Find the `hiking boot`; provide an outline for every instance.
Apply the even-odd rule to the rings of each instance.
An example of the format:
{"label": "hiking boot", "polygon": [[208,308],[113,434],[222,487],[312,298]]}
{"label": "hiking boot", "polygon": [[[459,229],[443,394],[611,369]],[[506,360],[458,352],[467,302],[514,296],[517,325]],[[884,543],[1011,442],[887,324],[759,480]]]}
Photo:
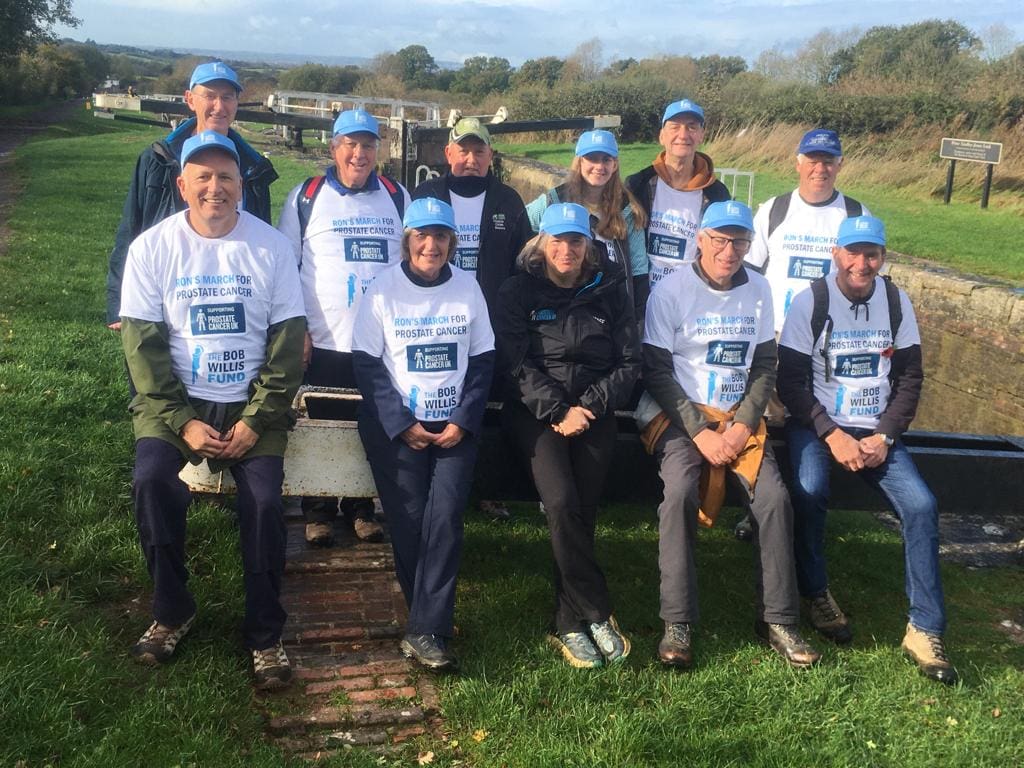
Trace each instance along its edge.
{"label": "hiking boot", "polygon": [[195,619],[195,614],[178,627],[169,627],[154,621],[137,642],[130,650],[132,656],[141,663],[153,666],[161,664],[169,660],[173,655],[177,645],[189,631]]}
{"label": "hiking boot", "polygon": [[288,686],[292,679],[292,671],[290,663],[282,644],[279,640],[274,646],[261,650],[253,650],[252,655],[255,683],[255,689],[262,691],[269,691],[280,690]]}
{"label": "hiking boot", "polygon": [[750,514],[746,514],[734,527],[734,537],[738,540],[748,542],[752,541],[754,537],[754,533]]}
{"label": "hiking boot", "polygon": [[505,521],[511,518],[510,512],[506,504],[502,501],[488,500],[479,500],[479,510],[494,520]]}
{"label": "hiking boot", "polygon": [[790,625],[768,623],[758,620],[755,624],[755,633],[763,641],[769,645],[778,653],[785,658],[790,665],[797,668],[806,668],[812,666],[820,660],[821,654],[802,637],[796,624]]}
{"label": "hiking boot", "polygon": [[372,518],[364,518],[358,517],[353,522],[353,529],[357,537],[361,540],[367,542],[382,542],[384,533],[382,525]]}
{"label": "hiking boot", "polygon": [[400,643],[400,649],[405,656],[415,661],[423,667],[436,671],[455,671],[458,667],[458,662],[455,656],[447,650],[444,638],[437,635],[427,634],[406,634]]}
{"label": "hiking boot", "polygon": [[689,669],[692,665],[692,625],[688,623],[666,622],[664,635],[658,646],[658,657],[663,664],[682,669]]}
{"label": "hiking boot", "polygon": [[608,664],[612,664],[620,662],[628,656],[631,646],[629,639],[622,633],[613,616],[609,616],[605,622],[590,623],[589,627],[590,635],[598,650]]}
{"label": "hiking boot", "polygon": [[905,636],[902,642],[902,649],[909,658],[916,663],[920,670],[925,676],[948,685],[954,685],[958,680],[958,674],[956,670],[947,658],[942,636],[921,630],[908,623]]}
{"label": "hiking boot", "polygon": [[822,595],[804,599],[810,622],[818,633],[840,645],[849,644],[854,637],[847,618],[836,602],[830,591],[826,590]]}
{"label": "hiking boot", "polygon": [[561,653],[571,666],[578,668],[593,668],[600,667],[603,663],[603,657],[600,651],[596,648],[588,635],[582,631],[549,635],[549,644]]}
{"label": "hiking boot", "polygon": [[310,522],[305,524],[305,537],[306,541],[310,546],[317,547],[329,547],[333,545],[334,541],[333,529],[331,524],[327,522]]}

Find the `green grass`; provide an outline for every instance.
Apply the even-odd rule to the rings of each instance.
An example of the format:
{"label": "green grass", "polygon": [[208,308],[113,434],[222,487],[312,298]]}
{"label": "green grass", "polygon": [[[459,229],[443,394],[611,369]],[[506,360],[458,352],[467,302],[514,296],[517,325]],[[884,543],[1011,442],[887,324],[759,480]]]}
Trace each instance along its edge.
{"label": "green grass", "polygon": [[[569,669],[543,642],[551,606],[550,549],[543,521],[534,505],[517,505],[513,522],[503,526],[470,514],[457,614],[464,675],[439,681],[447,740],[423,740],[392,760],[353,750],[335,765],[409,765],[421,749],[435,752],[434,765],[578,766],[691,765],[728,766],[1006,766],[1020,764],[1024,728],[1024,650],[996,626],[1021,607],[1022,573],[944,567],[950,618],[949,646],[965,682],[953,690],[925,681],[899,654],[904,599],[899,538],[864,514],[838,513],[831,520],[832,577],[839,599],[852,614],[858,638],[850,650],[827,649],[822,667],[798,674],[752,641],[751,552],[729,536],[729,515],[712,531],[702,531],[698,555],[704,616],[697,639],[698,667],[690,674],[665,673],[652,660],[658,638],[656,522],[652,508],[613,506],[602,515],[597,549],[608,575],[621,624],[634,640],[632,657],[619,669],[586,672]],[[12,241],[0,264],[0,690],[0,765],[123,766],[147,765],[278,766],[284,758],[262,739],[262,717],[253,700],[240,634],[242,605],[236,529],[222,510],[204,503],[190,516],[190,565],[201,614],[175,663],[154,671],[131,662],[126,650],[148,623],[149,582],[137,547],[129,500],[131,438],[121,357],[116,338],[102,326],[106,261],[135,156],[161,132],[95,120],[84,114],[19,149],[15,169],[25,189],[11,212]],[[274,157],[284,179],[273,187],[276,200],[310,172],[303,164]]]}
{"label": "green grass", "polygon": [[[1017,286],[1024,286],[1024,250],[1021,246],[1021,234],[1024,230],[1024,220],[1018,210],[992,208],[981,212],[976,203],[956,202],[946,207],[935,194],[926,194],[914,189],[899,189],[895,187],[844,185],[840,176],[839,187],[863,203],[886,222],[890,241],[890,250],[928,260],[964,273],[1005,280]],[[772,168],[755,168],[754,208],[771,197],[792,190],[796,185],[795,171]],[[498,147],[504,154],[525,156],[568,168],[574,156],[571,145],[551,144],[505,144]],[[661,148],[655,144],[634,144],[620,147],[620,165],[623,178],[649,165]],[[717,167],[737,167],[730,158],[718,156],[712,153]],[[745,201],[746,187],[740,184],[736,195]]]}

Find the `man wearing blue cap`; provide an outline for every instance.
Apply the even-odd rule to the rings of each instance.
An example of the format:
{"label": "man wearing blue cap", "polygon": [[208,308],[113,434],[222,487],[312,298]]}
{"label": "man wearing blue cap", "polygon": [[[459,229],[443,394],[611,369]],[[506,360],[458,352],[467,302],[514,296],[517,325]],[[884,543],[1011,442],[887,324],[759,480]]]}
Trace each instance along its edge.
{"label": "man wearing blue cap", "polygon": [[[401,259],[402,217],[409,202],[408,192],[397,182],[375,171],[380,133],[377,119],[361,108],[342,111],[335,121],[331,146],[334,163],[323,176],[310,178],[290,191],[282,210],[278,229],[291,241],[297,255],[309,325],[306,348],[311,349],[305,381],[310,385],[355,389],[356,383],[352,366],[352,329],[363,294],[380,271]],[[333,522],[340,506],[337,499],[304,499],[302,505],[306,523],[305,540],[313,546],[330,546],[333,542]],[[378,542],[384,531],[375,518],[371,499],[343,499],[340,505],[359,539]]]}
{"label": "man wearing blue cap", "polygon": [[[444,152],[450,170],[442,176],[421,183],[411,192],[414,199],[433,197],[450,204],[454,211],[459,242],[452,265],[474,274],[486,300],[493,325],[498,291],[505,279],[513,274],[517,256],[532,234],[521,197],[513,188],[501,182],[490,169],[493,156],[490,133],[477,117],[467,117],[459,120],[452,129]],[[508,507],[500,501],[479,500],[480,510],[497,519],[508,519]],[[490,400],[500,400],[500,392],[491,392]]]}
{"label": "man wearing blue cap", "polygon": [[750,248],[753,226],[751,210],[741,202],[715,202],[706,209],[698,236],[698,260],[666,276],[658,290],[653,291],[647,308],[643,354],[643,378],[647,391],[636,412],[645,447],[658,459],[665,488],[659,511],[659,552],[661,617],[666,624],[658,655],[665,665],[686,668],[692,665],[692,628],[698,618],[696,570],[694,552],[698,521],[711,526],[720,508],[727,478],[738,480],[755,526],[756,634],[796,668],[815,664],[821,655],[800,636],[799,608],[792,548],[792,509],[767,437],[762,414],[775,383],[776,343],[772,326],[771,291],[764,277],[743,267],[743,257]]}
{"label": "man wearing blue cap", "polygon": [[242,86],[236,73],[224,63],[218,61],[198,65],[193,72],[184,99],[195,116],[187,119],[168,135],[152,144],[138,158],[109,260],[107,280],[107,325],[118,331],[122,276],[128,247],[138,235],[163,219],[185,208],[176,181],[180,173],[180,158],[184,142],[190,137],[210,129],[230,139],[238,154],[242,180],[241,208],[270,224],[270,186],[278,177],[269,160],[263,157],[230,127],[235,118]]}
{"label": "man wearing blue cap", "polygon": [[754,242],[745,262],[766,276],[772,288],[775,311],[774,325],[776,333],[780,333],[787,312],[795,295],[809,286],[810,282],[829,273],[832,262],[831,251],[840,222],[847,217],[870,214],[862,204],[836,190],[835,183],[843,163],[842,147],[837,133],[820,127],[807,132],[802,138],[797,150],[796,170],[799,178],[798,188],[790,193],[771,198],[760,206],[754,219]]}
{"label": "man wearing blue cap", "polygon": [[700,105],[688,99],[669,103],[663,114],[659,140],[663,150],[650,166],[627,178],[626,185],[642,206],[648,217],[646,236],[650,270],[650,282],[652,290],[661,279],[697,257],[697,233],[702,214],[710,203],[731,199],[728,190],[715,176],[713,162],[709,156],[696,150],[705,137],[705,114]]}
{"label": "man wearing blue cap", "polygon": [[[769,199],[759,207],[754,219],[754,242],[745,260],[748,265],[764,274],[772,288],[775,311],[774,326],[778,337],[794,296],[809,286],[810,282],[828,273],[832,264],[831,252],[839,224],[844,218],[870,213],[861,203],[837,190],[834,184],[843,163],[842,147],[837,132],[816,127],[804,134],[797,148],[796,170],[799,180],[797,190]],[[784,421],[784,409],[774,396],[767,409],[768,423],[780,427]],[[809,611],[823,622],[834,608],[822,600],[813,600],[809,605]],[[744,518],[736,525],[735,536],[742,540],[750,540],[752,533],[749,518]]]}
{"label": "man wearing blue cap", "polygon": [[238,207],[243,188],[235,142],[211,129],[184,140],[176,185],[188,208],[161,221],[134,240],[127,254],[121,304],[121,337],[131,377],[138,391],[131,404],[136,453],[132,494],[142,549],[154,584],[152,624],[130,651],[142,663],[154,665],[168,661],[196,618],[196,603],[187,587],[186,514],[192,495],[177,475],[187,461],[198,464],[207,459],[213,472],[229,468],[238,487],[238,511],[245,596],[243,638],[252,655],[257,688],[268,690],[286,686],[292,673],[280,639],[286,616],[279,599],[286,541],[281,490],[290,405],[301,380],[301,353],[305,322],[301,288],[290,243],[271,227]]}
{"label": "man wearing blue cap", "polygon": [[909,617],[902,648],[928,677],[952,685],[958,673],[947,658],[943,641],[946,619],[938,556],[937,500],[922,479],[900,438],[915,416],[923,379],[920,339],[914,311],[906,294],[878,275],[886,256],[886,235],[882,221],[869,215],[843,219],[832,254],[835,268],[794,298],[780,337],[778,393],[790,414],[785,430],[793,469],[792,497],[795,513],[795,550],[799,590],[804,599],[828,602],[830,611],[811,612],[811,619],[820,633],[842,644],[853,639],[848,621],[830,593],[824,553],[824,536],[829,490],[829,466],[833,459],[884,494],[900,519],[903,537]]}

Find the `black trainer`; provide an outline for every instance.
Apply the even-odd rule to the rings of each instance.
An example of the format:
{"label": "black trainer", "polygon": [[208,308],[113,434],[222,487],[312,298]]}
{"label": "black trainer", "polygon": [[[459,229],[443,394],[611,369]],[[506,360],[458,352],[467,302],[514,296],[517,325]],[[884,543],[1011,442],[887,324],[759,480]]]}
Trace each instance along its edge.
{"label": "black trainer", "polygon": [[426,668],[436,671],[455,671],[459,668],[457,658],[447,650],[445,639],[437,635],[427,634],[406,634],[400,642],[400,649],[405,656],[415,661]]}

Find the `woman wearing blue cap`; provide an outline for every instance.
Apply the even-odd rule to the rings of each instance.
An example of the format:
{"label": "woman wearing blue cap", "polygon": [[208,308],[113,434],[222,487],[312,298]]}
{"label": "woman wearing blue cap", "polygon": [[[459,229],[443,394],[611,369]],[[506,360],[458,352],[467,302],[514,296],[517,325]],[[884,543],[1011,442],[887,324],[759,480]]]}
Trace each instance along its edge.
{"label": "woman wearing blue cap", "polygon": [[405,211],[401,262],[381,272],[367,290],[356,316],[352,345],[355,376],[364,400],[358,427],[390,530],[397,576],[409,609],[407,632],[400,644],[403,653],[429,669],[454,671],[458,662],[447,646],[452,636],[456,581],[461,557],[463,533],[462,513],[467,501],[494,361],[494,339],[484,298],[474,276],[448,264],[457,244],[454,214],[449,205],[432,197],[413,201]]}
{"label": "woman wearing blue cap", "polygon": [[540,220],[540,235],[529,243],[519,257],[520,272],[507,280],[500,291],[497,325],[500,375],[505,378],[509,394],[503,409],[505,423],[527,462],[547,515],[554,557],[555,615],[551,641],[572,666],[584,668],[622,661],[631,647],[613,617],[608,586],[593,550],[597,505],[616,439],[615,409],[626,404],[640,371],[638,336],[624,270],[593,245],[588,209],[568,202],[548,206]]}
{"label": "woman wearing blue cap", "polygon": [[631,279],[625,282],[634,306],[637,320],[642,321],[644,307],[649,290],[649,264],[644,234],[648,218],[642,206],[626,188],[619,173],[618,148],[615,136],[607,130],[591,130],[583,133],[578,139],[569,174],[564,183],[547,191],[527,205],[527,214],[534,231],[538,231],[543,213],[550,206],[560,202],[571,202],[584,206],[596,220],[593,228],[596,240],[612,260],[622,265]]}

